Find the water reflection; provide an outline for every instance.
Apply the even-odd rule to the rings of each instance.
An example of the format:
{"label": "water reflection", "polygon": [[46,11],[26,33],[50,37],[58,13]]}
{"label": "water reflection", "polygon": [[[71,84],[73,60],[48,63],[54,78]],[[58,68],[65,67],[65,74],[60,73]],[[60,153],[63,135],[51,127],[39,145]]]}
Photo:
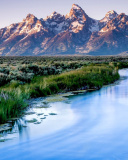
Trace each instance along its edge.
{"label": "water reflection", "polygon": [[[25,113],[23,117],[19,119],[13,120],[9,122],[9,126],[12,126],[11,129],[1,132],[2,137],[0,137],[1,141],[4,139],[6,143],[3,145],[5,146],[9,144],[9,141],[7,140],[11,140],[10,143],[15,143],[19,142],[17,141],[22,142],[26,140],[33,139],[43,135],[44,136],[55,132],[69,126],[74,123],[77,120],[78,116],[74,116],[74,112],[70,107],[70,102],[65,95],[66,99],[66,100],[62,102],[52,102],[48,103],[42,98],[33,99],[29,101],[29,105],[28,109]],[[1,144],[0,146],[1,148]]]}
{"label": "water reflection", "polygon": [[0,141],[3,142],[8,140],[12,140],[14,138],[18,136],[21,141],[23,137],[24,139],[26,135],[26,139],[30,138],[29,137],[29,132],[26,121],[24,118],[19,118],[21,119],[17,119],[10,121],[9,122],[7,125],[8,126],[10,126],[9,129],[6,129],[6,126],[5,129],[5,130],[0,132]]}

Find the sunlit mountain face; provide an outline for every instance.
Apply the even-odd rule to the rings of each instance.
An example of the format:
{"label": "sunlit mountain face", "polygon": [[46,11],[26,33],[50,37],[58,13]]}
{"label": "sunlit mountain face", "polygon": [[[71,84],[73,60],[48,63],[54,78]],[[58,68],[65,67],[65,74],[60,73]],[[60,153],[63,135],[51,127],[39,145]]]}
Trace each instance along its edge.
{"label": "sunlit mountain face", "polygon": [[128,16],[123,13],[119,14],[112,10],[107,13],[104,18],[100,20],[96,20],[89,17],[81,7],[75,4],[73,4],[71,9],[69,13],[65,16],[58,13],[54,12],[49,16],[44,19],[43,18],[39,19],[32,14],[28,14],[26,18],[22,22],[10,25],[4,28],[0,29],[0,56],[18,56],[25,55],[23,56],[33,55],[31,56],[38,55],[62,55],[66,54],[75,55],[114,55],[121,54],[125,55],[128,54]]}

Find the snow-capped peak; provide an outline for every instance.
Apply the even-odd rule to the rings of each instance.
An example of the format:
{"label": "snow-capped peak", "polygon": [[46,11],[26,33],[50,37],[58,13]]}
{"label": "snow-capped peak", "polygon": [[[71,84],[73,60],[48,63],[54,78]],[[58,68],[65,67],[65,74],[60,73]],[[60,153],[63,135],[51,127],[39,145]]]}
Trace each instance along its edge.
{"label": "snow-capped peak", "polygon": [[87,27],[88,26],[92,23],[90,16],[89,18],[88,16],[80,6],[76,4],[73,4],[71,9],[70,12],[71,13],[68,13],[65,17],[67,22],[68,21],[70,25],[70,32],[72,32],[79,33],[77,32],[82,31],[85,26],[85,22]]}
{"label": "snow-capped peak", "polygon": [[79,10],[82,8],[78,5],[76,4],[73,4],[72,7],[72,9]]}
{"label": "snow-capped peak", "polygon": [[48,17],[52,19],[52,18],[57,16],[60,15],[60,14],[54,11],[54,12]]}
{"label": "snow-capped peak", "polygon": [[29,13],[27,16],[29,18],[34,18],[35,16],[34,15]]}
{"label": "snow-capped peak", "polygon": [[107,18],[112,19],[114,18],[118,15],[117,12],[116,12],[113,10],[112,10],[108,12],[107,13],[105,17],[109,17]]}
{"label": "snow-capped peak", "polygon": [[48,15],[46,19],[42,19],[45,21],[46,26],[49,26],[51,23],[53,27],[53,23],[55,27],[55,23],[59,24],[57,23],[63,23],[61,22],[65,21],[65,17],[62,15],[56,12],[53,12],[49,17]]}
{"label": "snow-capped peak", "polygon": [[62,32],[68,28],[69,24],[65,21],[65,17],[62,15],[54,11],[49,17],[48,15],[46,19],[43,19],[45,24],[45,28],[50,29],[48,30],[52,31],[52,33],[57,34]]}
{"label": "snow-capped peak", "polygon": [[73,4],[71,10],[69,11],[71,12],[66,15],[66,19],[69,19],[73,21],[80,20],[81,22],[86,21],[87,16],[88,17],[85,13],[83,9],[78,5],[77,4]]}
{"label": "snow-capped peak", "polygon": [[32,19],[36,18],[34,15],[29,13],[26,17],[26,20]]}
{"label": "snow-capped peak", "polygon": [[28,14],[24,20],[23,18],[23,22],[29,23],[32,24],[30,23],[35,23],[36,20],[37,22],[37,17],[36,17],[32,14]]}
{"label": "snow-capped peak", "polygon": [[107,12],[105,16],[100,22],[102,22],[106,23],[114,18],[116,18],[118,16],[117,12],[114,11],[114,10],[110,10],[112,11]]}
{"label": "snow-capped peak", "polygon": [[113,10],[111,10],[106,13],[111,14],[115,14],[117,12]]}

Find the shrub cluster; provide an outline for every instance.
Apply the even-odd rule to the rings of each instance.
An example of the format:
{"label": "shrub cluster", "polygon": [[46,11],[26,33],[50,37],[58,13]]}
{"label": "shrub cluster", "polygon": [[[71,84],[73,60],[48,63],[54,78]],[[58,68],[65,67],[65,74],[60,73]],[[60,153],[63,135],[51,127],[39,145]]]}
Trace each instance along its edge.
{"label": "shrub cluster", "polygon": [[16,80],[21,82],[22,83],[30,83],[34,76],[44,76],[60,74],[65,71],[68,71],[79,68],[84,65],[82,64],[78,64],[73,62],[65,63],[53,62],[52,64],[46,65],[28,64],[23,64],[15,66],[7,66],[7,64],[0,68],[0,73],[1,77],[0,86],[4,85],[13,80]]}
{"label": "shrub cluster", "polygon": [[10,82],[10,79],[8,75],[3,73],[0,73],[0,86],[4,85],[9,82]]}

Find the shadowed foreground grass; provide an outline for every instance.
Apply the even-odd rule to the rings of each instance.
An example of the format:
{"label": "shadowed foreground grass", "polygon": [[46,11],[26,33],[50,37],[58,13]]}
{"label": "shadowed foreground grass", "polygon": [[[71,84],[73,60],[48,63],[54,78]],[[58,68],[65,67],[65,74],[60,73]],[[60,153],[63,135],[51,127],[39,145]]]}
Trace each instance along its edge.
{"label": "shadowed foreground grass", "polygon": [[119,79],[118,69],[113,65],[112,64],[108,65],[104,64],[94,64],[92,65],[86,66],[79,69],[74,70],[57,75],[47,76],[35,76],[30,83],[22,84],[18,81],[14,81],[0,88],[1,93],[0,106],[0,123],[4,123],[5,122],[9,119],[13,117],[19,116],[24,109],[27,105],[24,101],[31,98],[41,97],[58,93],[63,92],[78,90],[83,89],[99,89],[104,85],[109,84]]}
{"label": "shadowed foreground grass", "polygon": [[10,118],[12,118],[16,116],[19,116],[27,106],[27,102],[26,104],[25,102],[22,97],[22,96],[14,94],[14,91],[12,94],[8,94],[8,96],[6,100],[5,97],[2,97],[0,100],[1,101],[0,106],[0,123],[4,123],[5,122]]}

